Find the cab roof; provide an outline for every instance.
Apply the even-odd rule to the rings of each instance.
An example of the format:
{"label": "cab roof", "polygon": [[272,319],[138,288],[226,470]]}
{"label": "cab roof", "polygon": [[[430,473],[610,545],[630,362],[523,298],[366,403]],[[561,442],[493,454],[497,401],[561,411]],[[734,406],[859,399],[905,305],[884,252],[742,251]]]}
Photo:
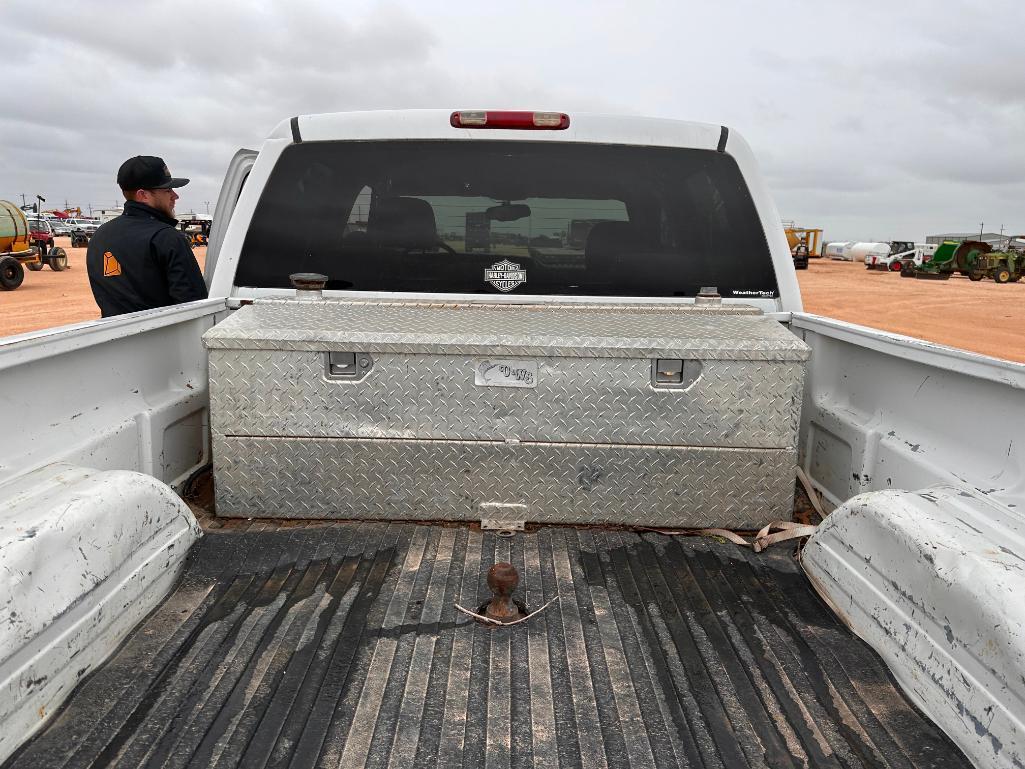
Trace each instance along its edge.
{"label": "cab roof", "polygon": [[425,109],[327,113],[298,116],[281,122],[268,138],[290,138],[295,141],[370,140],[493,140],[579,142],[675,147],[723,151],[730,131],[721,125],[666,119],[569,112],[570,125],[562,130],[537,130],[456,128],[451,125],[452,110]]}

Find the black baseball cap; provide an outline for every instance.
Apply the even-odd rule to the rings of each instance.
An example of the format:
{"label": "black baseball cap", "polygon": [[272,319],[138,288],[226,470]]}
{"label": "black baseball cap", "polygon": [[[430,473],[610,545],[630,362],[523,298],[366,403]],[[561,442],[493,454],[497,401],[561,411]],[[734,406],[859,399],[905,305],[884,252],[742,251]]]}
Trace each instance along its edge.
{"label": "black baseball cap", "polygon": [[183,187],[189,183],[189,179],[172,177],[164,160],[154,156],[136,156],[125,161],[119,169],[117,176],[117,183],[121,189],[128,190],[165,189]]}

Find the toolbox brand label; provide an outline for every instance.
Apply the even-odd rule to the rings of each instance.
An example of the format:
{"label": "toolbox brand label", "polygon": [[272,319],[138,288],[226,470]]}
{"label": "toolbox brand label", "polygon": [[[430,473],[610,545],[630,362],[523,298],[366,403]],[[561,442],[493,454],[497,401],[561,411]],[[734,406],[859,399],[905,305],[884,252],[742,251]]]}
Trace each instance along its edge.
{"label": "toolbox brand label", "polygon": [[526,272],[519,264],[504,260],[493,264],[490,268],[486,268],[484,272],[485,280],[497,289],[503,292],[511,291],[526,281]]}
{"label": "toolbox brand label", "polygon": [[485,360],[477,364],[475,370],[475,385],[488,386],[534,388],[537,383],[538,365],[536,361],[513,360]]}

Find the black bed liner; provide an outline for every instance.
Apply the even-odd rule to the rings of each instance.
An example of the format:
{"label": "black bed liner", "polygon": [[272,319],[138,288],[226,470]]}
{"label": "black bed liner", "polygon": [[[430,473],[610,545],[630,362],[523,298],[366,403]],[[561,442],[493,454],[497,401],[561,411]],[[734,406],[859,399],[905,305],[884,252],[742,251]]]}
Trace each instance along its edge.
{"label": "black bed liner", "polygon": [[[192,551],[181,584],[107,663],[83,683],[51,725],[8,762],[6,769],[29,767],[530,767],[968,767],[958,749],[902,696],[878,656],[844,628],[814,594],[788,548],[760,554],[706,540],[593,529],[547,528],[506,539],[460,527],[356,523],[280,531],[208,534]],[[523,575],[517,594],[532,611],[557,594],[561,598],[533,619],[510,628],[488,629],[453,609],[454,602],[474,609],[486,598],[485,571],[499,560],[511,560]]]}

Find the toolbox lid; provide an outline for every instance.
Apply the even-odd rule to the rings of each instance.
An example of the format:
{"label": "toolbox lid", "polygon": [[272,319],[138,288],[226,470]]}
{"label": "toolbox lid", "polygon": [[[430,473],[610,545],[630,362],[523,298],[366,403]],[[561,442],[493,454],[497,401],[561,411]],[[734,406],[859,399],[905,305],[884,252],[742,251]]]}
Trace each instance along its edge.
{"label": "toolbox lid", "polygon": [[738,305],[716,306],[510,305],[386,302],[274,300],[261,300],[243,307],[205,333],[203,339],[207,349],[241,349],[315,351],[352,350],[398,353],[564,357],[679,357],[721,360],[805,361],[811,348],[780,324],[753,308]]}

